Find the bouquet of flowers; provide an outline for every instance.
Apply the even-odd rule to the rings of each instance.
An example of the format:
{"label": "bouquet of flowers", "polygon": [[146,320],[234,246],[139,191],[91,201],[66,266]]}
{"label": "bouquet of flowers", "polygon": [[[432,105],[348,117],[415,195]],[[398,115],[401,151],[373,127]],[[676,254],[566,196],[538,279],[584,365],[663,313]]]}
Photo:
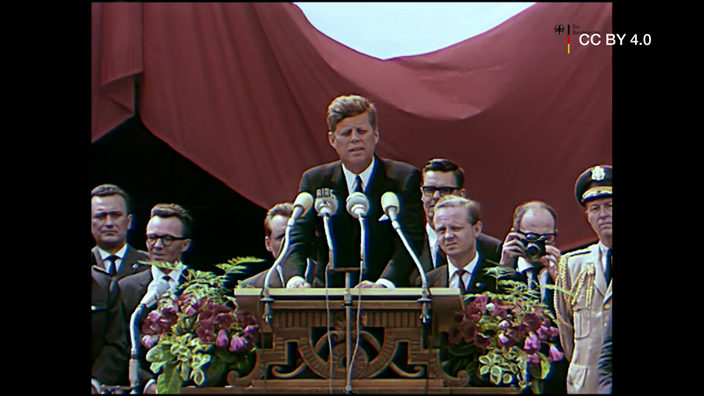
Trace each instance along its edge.
{"label": "bouquet of flowers", "polygon": [[449,346],[447,350],[450,358],[443,363],[450,374],[455,375],[462,370],[466,370],[470,376],[470,384],[487,384],[485,377],[489,377],[490,384],[498,385],[517,386],[523,389],[532,387],[534,393],[540,393],[541,380],[545,379],[551,370],[551,363],[562,359],[563,355],[553,342],[558,334],[557,328],[553,326],[554,319],[546,306],[541,304],[539,292],[530,290],[527,285],[521,282],[499,279],[511,271],[500,267],[493,267],[486,272],[497,278],[497,284],[502,293],[494,293],[486,292],[480,295],[473,295],[463,311],[456,312],[455,323],[448,331]]}
{"label": "bouquet of flowers", "polygon": [[[197,271],[186,271],[185,279],[176,293],[166,294],[160,300],[157,308],[147,316],[141,329],[144,335],[141,342],[148,350],[146,358],[151,364],[151,371],[158,375],[157,392],[161,394],[175,394],[190,379],[198,386],[223,386],[228,372],[234,370],[244,376],[253,368],[255,342],[258,336],[258,324],[253,314],[238,309],[234,297],[228,295],[231,291],[224,287],[228,275],[240,273],[245,268],[242,263],[260,261],[252,258],[237,258],[216,266],[226,271],[226,275],[217,275],[211,272]],[[178,264],[150,263],[161,267],[173,269]]]}

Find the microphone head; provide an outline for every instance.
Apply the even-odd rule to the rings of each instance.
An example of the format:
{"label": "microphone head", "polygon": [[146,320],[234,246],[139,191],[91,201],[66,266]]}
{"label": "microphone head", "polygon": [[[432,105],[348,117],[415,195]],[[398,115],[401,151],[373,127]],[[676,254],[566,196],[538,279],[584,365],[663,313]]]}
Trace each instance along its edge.
{"label": "microphone head", "polygon": [[[356,218],[359,215],[366,216],[369,208],[369,201],[367,197],[363,193],[359,192],[355,192],[348,196],[346,203],[346,208],[349,214]],[[361,213],[358,212],[361,210]]]}
{"label": "microphone head", "polygon": [[384,213],[388,215],[389,208],[395,208],[397,213],[399,210],[399,201],[397,195],[393,192],[389,191],[384,193],[381,199],[381,203]]}
{"label": "microphone head", "polygon": [[322,216],[330,216],[334,215],[337,210],[338,206],[338,202],[336,196],[332,194],[326,196],[320,196],[315,199],[314,206],[317,213]]}
{"label": "microphone head", "polygon": [[303,209],[303,213],[305,213],[312,207],[314,199],[312,195],[310,193],[306,192],[302,192],[300,193],[299,193],[295,200],[293,204],[294,208],[298,206],[299,206]]}

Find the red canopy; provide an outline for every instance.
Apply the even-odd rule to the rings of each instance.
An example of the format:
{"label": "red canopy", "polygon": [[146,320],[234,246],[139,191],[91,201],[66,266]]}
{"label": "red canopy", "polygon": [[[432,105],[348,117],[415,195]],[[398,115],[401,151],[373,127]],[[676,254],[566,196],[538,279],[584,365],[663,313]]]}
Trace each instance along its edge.
{"label": "red canopy", "polygon": [[502,239],[510,227],[513,208],[525,200],[542,199],[557,209],[561,248],[576,246],[596,239],[572,193],[576,177],[589,166],[612,162],[612,54],[610,46],[581,46],[574,34],[567,54],[567,34],[556,35],[554,25],[578,24],[583,30],[611,32],[612,8],[611,3],[538,3],[490,31],[447,48],[426,55],[379,60],[357,52],[318,32],[293,3],[93,3],[93,80],[92,137],[94,141],[133,114],[134,76],[140,74],[139,112],[143,122],[158,138],[248,199],[264,207],[295,198],[301,173],[308,168],[337,158],[334,150],[327,144],[325,114],[328,103],[338,95],[355,93],[369,97],[378,105],[381,138],[377,151],[378,155],[408,162],[420,168],[431,157],[451,158],[466,169],[468,195],[482,204],[486,232]]}

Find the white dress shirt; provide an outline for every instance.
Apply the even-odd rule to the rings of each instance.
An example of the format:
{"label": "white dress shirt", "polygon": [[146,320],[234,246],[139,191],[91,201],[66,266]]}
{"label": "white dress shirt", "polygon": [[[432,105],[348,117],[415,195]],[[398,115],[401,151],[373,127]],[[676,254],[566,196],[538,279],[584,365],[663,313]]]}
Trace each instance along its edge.
{"label": "white dress shirt", "polygon": [[167,275],[171,278],[168,282],[169,289],[171,292],[175,292],[179,285],[179,281],[181,273],[185,270],[186,266],[181,263],[179,263],[176,268],[167,274],[162,271],[159,267],[152,265],[151,270],[152,278],[153,278],[148,287],[147,291],[148,291],[156,287],[159,282],[164,282],[166,281],[162,278]]}
{"label": "white dress shirt", "polygon": [[607,248],[601,241],[598,243],[599,253],[599,262],[601,267],[602,273],[605,273],[606,269],[607,261],[608,246]]}
{"label": "white dress shirt", "polygon": [[[357,174],[350,171],[342,163],[342,167],[348,189],[348,195],[350,195],[355,191],[356,187],[356,180]],[[363,185],[363,191],[366,192],[373,169],[375,162],[375,158],[373,158],[371,163],[359,176],[361,177]]]}
{"label": "white dress shirt", "polygon": [[[114,263],[116,267],[114,272],[117,273],[121,269],[121,265],[127,250],[127,243],[121,249],[114,254],[117,258]],[[110,267],[112,262],[106,259],[113,254],[110,253],[98,247],[98,251],[103,261],[103,265],[106,270],[110,273],[111,268]]]}
{"label": "white dress shirt", "polygon": [[[472,286],[468,283],[471,281],[471,277],[478,263],[479,259],[479,255],[476,251],[474,258],[466,265],[462,268],[466,271],[462,276],[462,280],[464,284],[466,289],[468,289]],[[448,287],[453,288],[457,288],[461,289],[460,286],[458,273],[459,269],[452,264],[448,264],[447,266],[449,283]]]}

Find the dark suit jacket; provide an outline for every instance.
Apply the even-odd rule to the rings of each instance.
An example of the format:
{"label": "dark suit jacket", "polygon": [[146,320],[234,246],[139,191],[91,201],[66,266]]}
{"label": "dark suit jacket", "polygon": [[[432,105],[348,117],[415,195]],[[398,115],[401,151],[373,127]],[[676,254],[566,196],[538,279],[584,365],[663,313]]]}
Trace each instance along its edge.
{"label": "dark suit jacket", "polygon": [[[114,276],[115,279],[120,279],[126,276],[149,269],[149,265],[138,264],[139,261],[148,260],[148,255],[146,252],[133,248],[128,243],[126,252],[121,264],[120,269]],[[92,265],[96,265],[101,268],[106,269],[97,247],[97,246],[92,249]]]}
{"label": "dark suit jacket", "polygon": [[[269,270],[267,269],[254,276],[243,280],[239,285],[239,287],[248,287],[263,288],[265,279]],[[281,279],[277,273],[273,273],[270,279],[269,288],[282,288],[285,286],[281,284]]]}
{"label": "dark suit jacket", "polygon": [[129,342],[125,324],[125,318],[123,308],[120,302],[120,291],[117,283],[111,281],[110,275],[100,268],[92,266],[92,376],[102,384],[109,385],[128,385],[128,348]]}
{"label": "dark suit jacket", "polygon": [[612,317],[613,307],[610,308],[604,333],[604,339],[598,363],[598,373],[599,383],[598,394],[612,394]]}
{"label": "dark suit jacket", "polygon": [[[476,249],[480,256],[484,259],[498,263],[501,257],[502,241],[486,234],[480,233],[476,239]],[[432,250],[429,245],[427,232],[423,232],[423,247],[420,254],[419,260],[426,273],[426,278],[428,273],[434,269],[431,254]],[[411,284],[417,286],[421,286],[422,282],[417,268],[414,266],[411,277]],[[447,264],[447,257],[440,248],[438,256],[439,256],[438,267]]]}
{"label": "dark suit jacket", "polygon": [[[495,264],[490,263],[480,254],[478,262],[470,278],[470,282],[466,285],[468,294],[478,294],[487,291],[496,293],[496,279],[485,273],[485,269],[495,266]],[[449,264],[445,264],[433,270],[426,274],[428,281],[429,287],[449,287],[448,269],[447,268]]]}
{"label": "dark suit jacket", "polygon": [[[388,191],[396,193],[400,203],[398,220],[406,237],[414,251],[419,252],[423,237],[423,215],[420,192],[420,173],[414,166],[401,162],[377,157],[365,194],[370,202],[367,218],[366,245],[367,272],[363,278],[373,282],[382,277],[391,281],[398,287],[409,286],[409,277],[414,265],[404,245],[389,221],[378,221],[384,214],[381,204],[381,196]],[[331,218],[331,230],[334,249],[334,267],[359,267],[360,247],[360,228],[358,220],[349,215],[346,209],[346,200],[349,194],[341,163],[337,161],[309,169],[302,176],[299,191],[305,191],[315,196],[319,188],[331,188],[338,201],[338,210]],[[293,276],[303,276],[313,240],[318,248],[316,278],[325,280],[325,268],[329,255],[323,220],[312,208],[301,218],[297,220],[291,232],[290,252],[283,267],[286,283]],[[344,274],[331,273],[329,287],[344,287]],[[355,285],[358,279],[355,275]]]}

